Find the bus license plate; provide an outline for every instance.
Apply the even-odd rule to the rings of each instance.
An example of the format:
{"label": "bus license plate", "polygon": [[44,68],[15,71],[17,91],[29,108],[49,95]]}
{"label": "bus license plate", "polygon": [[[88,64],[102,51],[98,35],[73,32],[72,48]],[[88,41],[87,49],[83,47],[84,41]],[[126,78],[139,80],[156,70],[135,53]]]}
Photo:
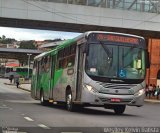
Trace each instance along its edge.
{"label": "bus license plate", "polygon": [[111,102],[121,102],[121,99],[117,98],[111,98]]}

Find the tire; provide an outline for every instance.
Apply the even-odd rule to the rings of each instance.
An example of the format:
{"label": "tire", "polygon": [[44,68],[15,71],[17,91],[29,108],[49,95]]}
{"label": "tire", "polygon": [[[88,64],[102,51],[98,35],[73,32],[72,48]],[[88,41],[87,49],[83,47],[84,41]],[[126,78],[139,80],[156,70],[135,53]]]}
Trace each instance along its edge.
{"label": "tire", "polygon": [[115,115],[116,114],[118,114],[119,115],[124,113],[126,106],[127,105],[116,105],[114,108]]}
{"label": "tire", "polygon": [[44,100],[44,95],[43,91],[41,91],[40,96],[40,101],[41,105],[45,106],[48,105],[48,101],[46,100]]}
{"label": "tire", "polygon": [[67,110],[72,112],[73,110],[74,112],[74,105],[72,101],[72,95],[71,91],[67,91],[66,94],[66,108]]}

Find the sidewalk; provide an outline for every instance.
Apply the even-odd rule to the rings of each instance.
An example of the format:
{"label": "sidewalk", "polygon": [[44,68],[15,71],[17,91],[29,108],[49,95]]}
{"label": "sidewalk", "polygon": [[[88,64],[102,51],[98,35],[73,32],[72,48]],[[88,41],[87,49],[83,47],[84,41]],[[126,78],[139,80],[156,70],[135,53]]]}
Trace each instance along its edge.
{"label": "sidewalk", "polygon": [[151,103],[160,103],[160,99],[158,100],[154,98],[149,99],[147,98],[143,101]]}
{"label": "sidewalk", "polygon": [[[31,84],[27,83],[28,84],[21,84],[19,85],[19,89],[26,90],[24,91],[29,91],[30,93],[31,89]],[[10,83],[5,83],[3,84],[9,85],[16,86],[16,84]]]}
{"label": "sidewalk", "polygon": [[[24,91],[29,91],[30,92],[31,90],[31,86],[30,81],[24,81],[26,82],[19,85],[19,89],[26,90]],[[15,86],[17,85],[13,83],[9,83],[11,82],[7,79],[2,79],[4,82],[4,84],[9,85]]]}
{"label": "sidewalk", "polygon": [[23,90],[28,91],[30,92],[31,90],[31,84],[21,84],[20,83],[19,88]]}

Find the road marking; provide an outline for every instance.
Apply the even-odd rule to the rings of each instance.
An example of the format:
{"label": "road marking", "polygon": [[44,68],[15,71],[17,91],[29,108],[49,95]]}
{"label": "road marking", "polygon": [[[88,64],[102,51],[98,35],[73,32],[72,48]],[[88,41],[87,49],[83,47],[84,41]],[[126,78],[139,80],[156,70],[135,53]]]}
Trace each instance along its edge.
{"label": "road marking", "polygon": [[5,106],[0,106],[0,109],[11,109],[9,107]]}
{"label": "road marking", "polygon": [[50,129],[50,128],[43,124],[38,124],[39,127],[46,129]]}
{"label": "road marking", "polygon": [[81,132],[60,132],[63,133],[83,133]]}
{"label": "road marking", "polygon": [[15,131],[7,131],[3,130],[2,133],[27,133],[27,132]]}
{"label": "road marking", "polygon": [[22,132],[17,129],[19,128],[9,127],[4,127],[6,128],[2,128],[2,133],[26,133],[28,132],[23,132],[22,130]]}
{"label": "road marking", "polygon": [[35,121],[29,117],[23,117],[27,120],[30,121]]}

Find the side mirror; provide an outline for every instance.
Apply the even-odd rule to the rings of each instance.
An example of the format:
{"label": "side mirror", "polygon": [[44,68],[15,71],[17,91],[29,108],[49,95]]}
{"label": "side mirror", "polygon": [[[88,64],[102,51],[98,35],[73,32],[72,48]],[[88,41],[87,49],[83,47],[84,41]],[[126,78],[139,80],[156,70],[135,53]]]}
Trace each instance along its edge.
{"label": "side mirror", "polygon": [[149,53],[150,52],[146,51],[146,62],[145,60],[146,64],[146,68],[150,68],[150,62]]}

